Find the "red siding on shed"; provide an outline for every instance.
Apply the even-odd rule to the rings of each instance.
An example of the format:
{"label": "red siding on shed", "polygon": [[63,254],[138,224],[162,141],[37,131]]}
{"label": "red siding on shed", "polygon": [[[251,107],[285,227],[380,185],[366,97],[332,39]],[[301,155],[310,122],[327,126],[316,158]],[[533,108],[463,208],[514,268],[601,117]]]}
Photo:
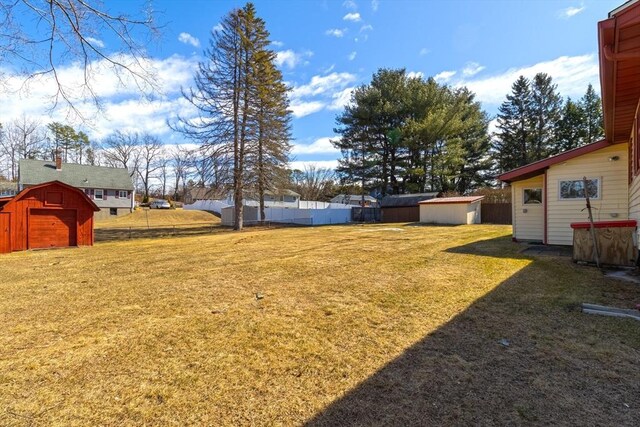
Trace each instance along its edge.
{"label": "red siding on shed", "polygon": [[10,234],[11,236],[10,227],[10,218],[11,220],[10,214],[6,213],[0,212],[0,253],[6,253],[11,252],[11,247]]}
{"label": "red siding on shed", "polygon": [[[9,217],[10,231],[5,239],[9,241],[10,252],[35,248],[68,246],[87,246],[93,244],[93,212],[100,209],[91,202],[82,191],[59,182],[51,182],[26,189],[9,202],[0,208],[0,216]],[[60,201],[61,205],[53,206],[47,203],[47,194],[61,192],[61,200],[56,197],[56,201]],[[7,242],[0,242],[0,249],[5,246]],[[3,219],[0,226],[6,221]]]}

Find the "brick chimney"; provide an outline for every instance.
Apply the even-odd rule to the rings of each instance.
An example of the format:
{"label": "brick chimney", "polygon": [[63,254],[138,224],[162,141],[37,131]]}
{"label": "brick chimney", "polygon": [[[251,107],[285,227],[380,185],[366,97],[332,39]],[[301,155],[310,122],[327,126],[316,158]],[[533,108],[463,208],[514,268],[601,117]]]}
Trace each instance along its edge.
{"label": "brick chimney", "polygon": [[55,152],[56,170],[58,170],[58,171],[62,169],[62,161],[61,154],[59,150],[58,150]]}

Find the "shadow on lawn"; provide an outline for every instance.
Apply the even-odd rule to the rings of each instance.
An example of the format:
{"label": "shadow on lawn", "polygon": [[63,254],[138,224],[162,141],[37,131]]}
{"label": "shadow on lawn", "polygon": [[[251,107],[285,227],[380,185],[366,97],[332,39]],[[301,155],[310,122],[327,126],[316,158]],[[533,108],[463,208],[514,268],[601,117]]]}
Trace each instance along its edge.
{"label": "shadow on lawn", "polygon": [[[640,385],[637,374],[637,363],[640,358],[640,341],[634,321],[589,316],[580,312],[578,304],[585,298],[616,304],[610,298],[640,298],[640,287],[620,282],[605,282],[598,275],[583,271],[566,259],[538,258],[435,331],[426,336],[380,370],[307,422],[307,426],[363,425],[512,425],[535,424],[590,425],[640,425]],[[512,250],[501,250],[512,243],[504,238],[473,243],[449,250],[453,253],[498,257],[520,257]],[[614,297],[602,294],[608,288],[615,288]]]}
{"label": "shadow on lawn", "polygon": [[95,242],[117,241],[148,238],[175,237],[185,237],[210,234],[231,230],[231,228],[221,226],[217,224],[209,225],[189,227],[174,227],[170,226],[164,227],[153,227],[149,228],[137,227],[105,228],[94,229]]}

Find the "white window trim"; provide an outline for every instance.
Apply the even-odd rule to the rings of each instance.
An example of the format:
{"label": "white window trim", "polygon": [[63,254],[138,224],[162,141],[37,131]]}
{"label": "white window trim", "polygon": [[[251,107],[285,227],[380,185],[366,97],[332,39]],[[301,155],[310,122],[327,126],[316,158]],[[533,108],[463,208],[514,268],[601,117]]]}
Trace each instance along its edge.
{"label": "white window trim", "polygon": [[[537,205],[542,206],[544,202],[544,189],[541,187],[524,187],[522,191],[522,199],[523,205]],[[528,190],[540,190],[542,199],[539,203],[526,203],[525,198],[525,191]]]}
{"label": "white window trim", "polygon": [[[582,181],[582,178],[567,178],[563,179],[559,179],[557,183],[558,189],[558,201],[579,201],[586,200],[586,197],[566,198],[561,198],[561,183],[564,181]],[[597,197],[590,197],[590,200],[600,200],[602,196],[602,177],[587,177],[587,180],[591,181],[593,180],[597,180]]]}
{"label": "white window trim", "polygon": [[124,190],[118,190],[118,197],[121,198],[127,198],[128,196],[128,191]]}
{"label": "white window trim", "polygon": [[[97,200],[104,200],[104,190],[102,189],[94,189],[94,199]],[[100,197],[98,197],[98,192],[100,192]]]}

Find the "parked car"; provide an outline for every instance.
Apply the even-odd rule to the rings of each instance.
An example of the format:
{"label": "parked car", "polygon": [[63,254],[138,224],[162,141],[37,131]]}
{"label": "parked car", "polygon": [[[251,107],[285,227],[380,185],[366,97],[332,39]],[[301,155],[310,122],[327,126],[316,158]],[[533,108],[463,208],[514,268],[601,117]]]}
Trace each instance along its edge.
{"label": "parked car", "polygon": [[170,209],[171,207],[170,203],[166,200],[154,200],[149,204],[149,208],[152,209]]}

